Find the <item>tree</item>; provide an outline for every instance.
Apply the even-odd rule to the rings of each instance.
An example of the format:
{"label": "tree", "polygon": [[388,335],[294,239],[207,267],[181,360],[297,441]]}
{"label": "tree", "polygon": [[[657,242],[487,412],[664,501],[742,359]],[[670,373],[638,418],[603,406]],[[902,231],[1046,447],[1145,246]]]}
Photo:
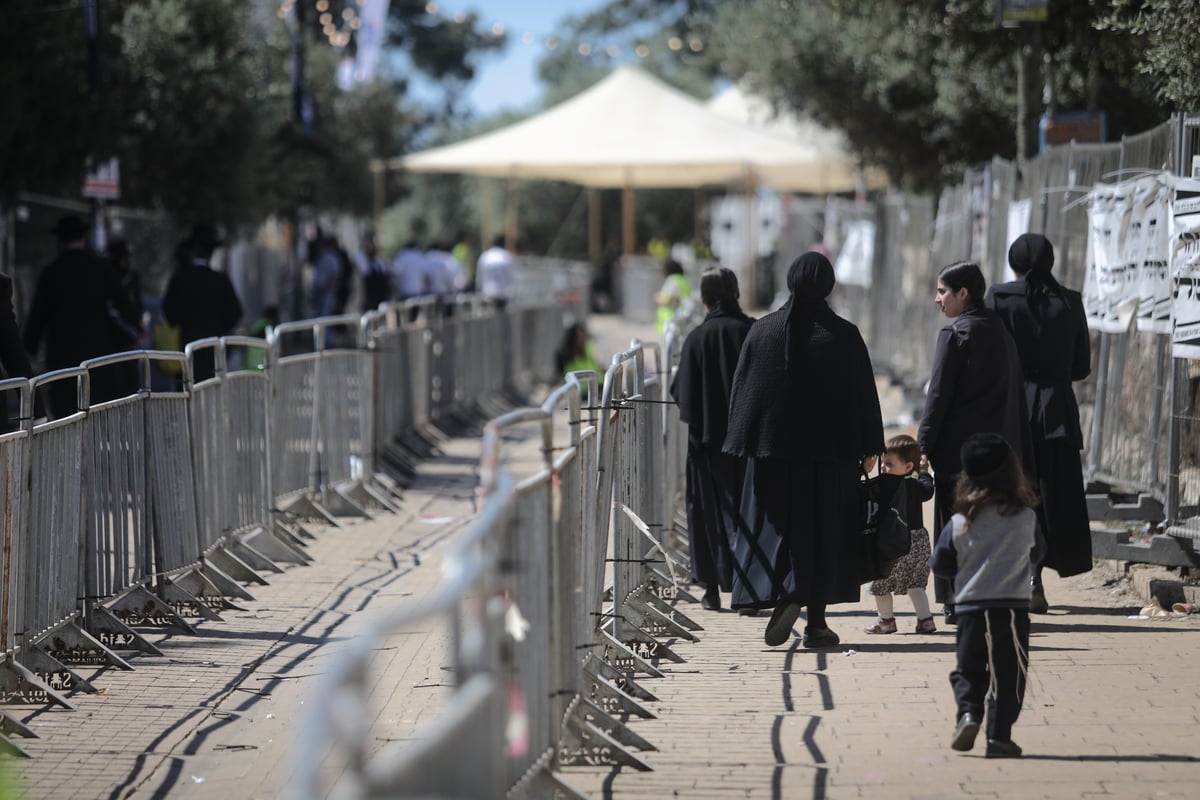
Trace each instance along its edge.
{"label": "tree", "polygon": [[1114,0],[1101,20],[1103,27],[1143,43],[1145,48],[1136,69],[1149,80],[1158,100],[1173,108],[1192,111],[1200,107],[1200,78],[1196,70],[1196,55],[1200,46],[1200,0]]}
{"label": "tree", "polygon": [[[733,76],[748,76],[753,86],[784,108],[809,113],[819,122],[845,131],[853,147],[869,162],[883,166],[896,182],[917,189],[930,189],[959,172],[964,165],[989,159],[994,154],[1011,157],[1015,154],[1016,52],[1024,32],[997,28],[992,0],[951,0],[932,10],[929,5],[889,0],[814,0],[805,3],[756,0],[719,11],[722,61]],[[1048,60],[1049,94],[1059,109],[1096,108],[1102,97],[1114,134],[1145,129],[1162,117],[1139,81],[1130,78],[1141,47],[1130,37],[1099,29],[1103,11],[1088,0],[1059,0],[1050,4],[1050,21],[1037,31]]]}

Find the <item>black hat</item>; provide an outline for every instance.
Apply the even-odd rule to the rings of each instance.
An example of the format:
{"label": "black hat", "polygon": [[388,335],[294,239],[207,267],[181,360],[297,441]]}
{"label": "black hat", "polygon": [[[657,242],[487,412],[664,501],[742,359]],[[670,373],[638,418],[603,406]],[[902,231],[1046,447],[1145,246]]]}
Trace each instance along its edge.
{"label": "black hat", "polygon": [[960,456],[963,470],[968,477],[977,478],[992,474],[1005,465],[1012,454],[1012,449],[1003,437],[995,433],[979,433],[969,437],[961,447]]}
{"label": "black hat", "polygon": [[191,245],[198,249],[210,251],[215,249],[223,244],[216,228],[213,224],[204,222],[199,222],[193,225],[188,241]]}
{"label": "black hat", "polygon": [[87,233],[87,225],[81,217],[75,214],[64,214],[58,221],[51,231],[61,243],[66,243],[78,241],[85,238]]}

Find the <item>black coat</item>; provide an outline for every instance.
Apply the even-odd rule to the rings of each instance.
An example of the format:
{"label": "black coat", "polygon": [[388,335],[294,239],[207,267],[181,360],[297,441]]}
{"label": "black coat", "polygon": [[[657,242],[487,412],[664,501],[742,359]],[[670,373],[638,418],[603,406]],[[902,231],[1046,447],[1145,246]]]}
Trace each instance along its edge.
{"label": "black coat", "polygon": [[687,336],[682,347],[679,367],[671,386],[671,394],[678,404],[681,421],[688,425],[692,438],[718,451],[725,440],[732,383],[742,346],[754,320],[740,312],[732,313],[715,309],[707,315],[702,323]]}
{"label": "black coat", "polygon": [[1061,295],[1050,291],[1039,298],[1034,312],[1026,300],[1024,278],[1014,281],[994,285],[988,292],[986,304],[995,311],[1013,338],[1022,366],[1026,399],[1033,441],[1064,439],[1077,448],[1083,447],[1078,408],[1071,382],[1086,378],[1090,373],[1090,343],[1084,309],[1079,292],[1063,289]]}
{"label": "black coat", "polygon": [[822,303],[812,321],[812,327],[797,357],[806,365],[801,373],[792,375],[786,367],[788,306],[767,315],[754,324],[743,346],[733,383],[724,452],[744,457],[788,459],[794,463],[853,462],[866,455],[881,453],[884,448],[881,410],[869,353],[857,328]]}
{"label": "black coat", "polygon": [[136,312],[129,304],[116,269],[107,261],[79,247],[64,251],[42,270],[37,283],[24,334],[25,349],[32,354],[37,352],[44,338],[46,349],[45,364],[48,371],[77,366],[84,360],[122,350],[110,314],[114,311],[125,318],[132,318]]}
{"label": "black coat", "polygon": [[162,304],[163,314],[170,323],[180,327],[181,343],[186,344],[198,339],[228,335],[234,328],[242,316],[242,306],[228,277],[211,269],[206,263],[197,263],[178,268],[170,279]]}
{"label": "black coat", "polygon": [[12,279],[8,276],[0,273],[0,364],[3,368],[3,377],[8,378],[24,377],[31,378],[34,374],[29,357],[25,350],[17,324],[12,301]]}
{"label": "black coat", "polygon": [[921,451],[927,455],[941,481],[961,472],[960,447],[971,434],[986,432],[998,433],[1008,441],[1032,479],[1034,475],[1032,447],[1025,404],[1021,368],[1016,346],[998,316],[989,309],[977,306],[967,309],[938,332],[933,368],[918,436]]}

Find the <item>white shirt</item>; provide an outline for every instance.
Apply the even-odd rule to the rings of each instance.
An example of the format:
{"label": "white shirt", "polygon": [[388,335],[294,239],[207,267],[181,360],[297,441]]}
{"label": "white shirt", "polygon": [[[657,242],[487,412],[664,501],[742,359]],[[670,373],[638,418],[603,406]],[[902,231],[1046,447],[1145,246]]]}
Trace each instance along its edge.
{"label": "white shirt", "polygon": [[442,250],[431,250],[426,253],[425,260],[425,282],[429,293],[441,296],[448,295],[452,289],[449,273],[445,262],[454,258],[447,252]]}
{"label": "white shirt", "polygon": [[477,281],[479,294],[487,298],[511,298],[515,282],[515,269],[512,254],[502,247],[491,247],[481,254],[477,263]]}
{"label": "white shirt", "polygon": [[428,293],[426,286],[426,255],[416,248],[406,248],[397,255],[392,266],[393,278],[400,296],[405,299],[424,295]]}

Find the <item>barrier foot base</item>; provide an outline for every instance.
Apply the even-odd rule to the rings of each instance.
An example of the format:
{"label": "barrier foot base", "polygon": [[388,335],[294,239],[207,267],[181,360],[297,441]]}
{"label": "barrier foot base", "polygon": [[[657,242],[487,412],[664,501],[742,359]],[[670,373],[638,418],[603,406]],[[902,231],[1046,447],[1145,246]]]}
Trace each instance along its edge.
{"label": "barrier foot base", "polygon": [[602,630],[599,635],[600,641],[597,647],[599,651],[598,656],[615,669],[624,673],[641,674],[656,678],[664,677],[662,672],[633,650],[607,632]]}
{"label": "barrier foot base", "polygon": [[289,543],[273,532],[263,528],[258,528],[249,533],[241,540],[241,544],[251,548],[262,556],[272,561],[305,565],[310,564],[313,559],[297,547]]}
{"label": "barrier foot base", "polygon": [[24,758],[30,758],[30,754],[10,739],[7,735],[0,733],[0,753],[6,754],[13,757]]}
{"label": "barrier foot base", "polygon": [[252,583],[260,585],[268,585],[268,581],[257,571],[230,550],[230,545],[226,544],[215,549],[207,558],[208,562],[213,565],[234,580],[243,583]]}
{"label": "barrier foot base", "polygon": [[666,601],[685,602],[699,604],[700,598],[693,594],[678,581],[673,580],[671,576],[662,572],[656,568],[651,567],[647,569],[648,576],[647,585],[650,591],[658,597]]}
{"label": "barrier foot base", "polygon": [[373,474],[370,481],[363,480],[360,484],[360,490],[369,500],[369,502],[385,511],[394,513],[399,511],[399,505],[395,502],[385,486],[381,484],[376,486]]}
{"label": "barrier foot base", "polygon": [[229,542],[228,549],[230,554],[243,562],[254,571],[261,572],[283,573],[284,569],[269,558],[241,540],[241,539]]}
{"label": "barrier foot base", "polygon": [[576,710],[580,717],[593,728],[603,732],[615,740],[626,746],[642,751],[654,751],[659,749],[628,726],[627,723],[617,718],[594,703],[582,699]]}
{"label": "barrier foot base", "polygon": [[652,640],[662,637],[674,637],[693,642],[699,641],[697,637],[683,625],[651,604],[642,588],[625,600],[620,612],[624,619],[622,623],[637,630],[629,637],[617,635],[624,641],[636,641],[647,637]]}
{"label": "barrier foot base", "polygon": [[380,491],[387,496],[393,505],[393,509],[398,511],[400,507],[399,505],[402,501],[402,486],[387,473],[376,471],[371,477],[372,483],[377,487],[377,491]]}
{"label": "barrier foot base", "polygon": [[[704,631],[702,626],[672,606],[666,601],[661,598],[654,592],[653,587],[646,585],[636,595],[653,610],[689,631]],[[697,641],[693,636],[692,641]]]}
{"label": "barrier foot base", "polygon": [[309,541],[315,541],[317,537],[306,525],[299,521],[285,521],[276,519],[270,528],[277,538],[281,539],[284,543],[293,547],[303,555]]}
{"label": "barrier foot base", "polygon": [[162,596],[179,614],[219,622],[224,620],[213,606],[224,609],[225,601],[215,586],[197,571],[193,570],[181,575],[163,579],[160,591]]}
{"label": "barrier foot base", "polygon": [[368,519],[373,518],[362,502],[357,490],[357,486],[353,481],[331,486],[322,499],[322,504],[329,512],[338,517],[356,517]]}
{"label": "barrier foot base", "polygon": [[60,663],[69,667],[76,666],[112,666],[125,671],[132,671],[133,667],[98,638],[74,623],[68,623],[55,629],[38,640],[31,648],[31,652],[39,651]]}
{"label": "barrier foot base", "polygon": [[313,520],[336,527],[341,527],[335,516],[310,497],[302,495],[283,509],[285,513],[301,519]]}
{"label": "barrier foot base", "polygon": [[587,722],[577,713],[567,714],[563,724],[564,731],[557,755],[557,762],[563,766],[626,766],[642,771],[652,771],[652,767],[644,760],[605,732],[597,729]]}
{"label": "barrier foot base", "polygon": [[658,698],[639,684],[631,675],[620,671],[605,661],[593,649],[585,658],[583,666],[584,673],[604,680],[631,697],[640,700],[650,702],[657,702]]}
{"label": "barrier foot base", "polygon": [[230,608],[237,608],[234,604],[228,601],[228,598],[235,598],[254,602],[254,596],[245,589],[241,584],[215,564],[209,559],[205,559],[199,567],[200,574],[209,581],[226,600],[225,607]]}
{"label": "barrier foot base", "polygon": [[545,767],[541,767],[522,777],[506,796],[507,800],[540,800],[540,798],[561,798],[565,800],[588,800],[589,796],[572,785],[562,776]]}
{"label": "barrier foot base", "polygon": [[610,714],[621,714],[627,716],[635,716],[645,719],[657,719],[656,714],[607,678],[598,675],[584,667],[583,674],[584,682],[583,695],[585,699]]}
{"label": "barrier foot base", "polygon": [[3,711],[0,711],[0,734],[7,736],[19,736],[23,738],[40,738],[39,735],[17,718]]}
{"label": "barrier foot base", "polygon": [[66,693],[82,692],[93,695],[99,691],[93,684],[36,644],[21,653],[21,663],[35,674],[49,686]]}
{"label": "barrier foot base", "polygon": [[132,627],[178,628],[188,635],[197,635],[195,628],[187,622],[166,602],[142,586],[138,585],[108,605],[108,610],[123,623]]}
{"label": "barrier foot base", "polygon": [[134,651],[155,656],[163,656],[162,651],[115,616],[107,607],[92,604],[85,614],[84,623],[89,633],[106,646],[114,650]]}
{"label": "barrier foot base", "polygon": [[57,705],[70,710],[77,710],[76,706],[70,702],[59,688],[53,687],[32,671],[10,657],[0,664],[0,703],[16,705]]}

